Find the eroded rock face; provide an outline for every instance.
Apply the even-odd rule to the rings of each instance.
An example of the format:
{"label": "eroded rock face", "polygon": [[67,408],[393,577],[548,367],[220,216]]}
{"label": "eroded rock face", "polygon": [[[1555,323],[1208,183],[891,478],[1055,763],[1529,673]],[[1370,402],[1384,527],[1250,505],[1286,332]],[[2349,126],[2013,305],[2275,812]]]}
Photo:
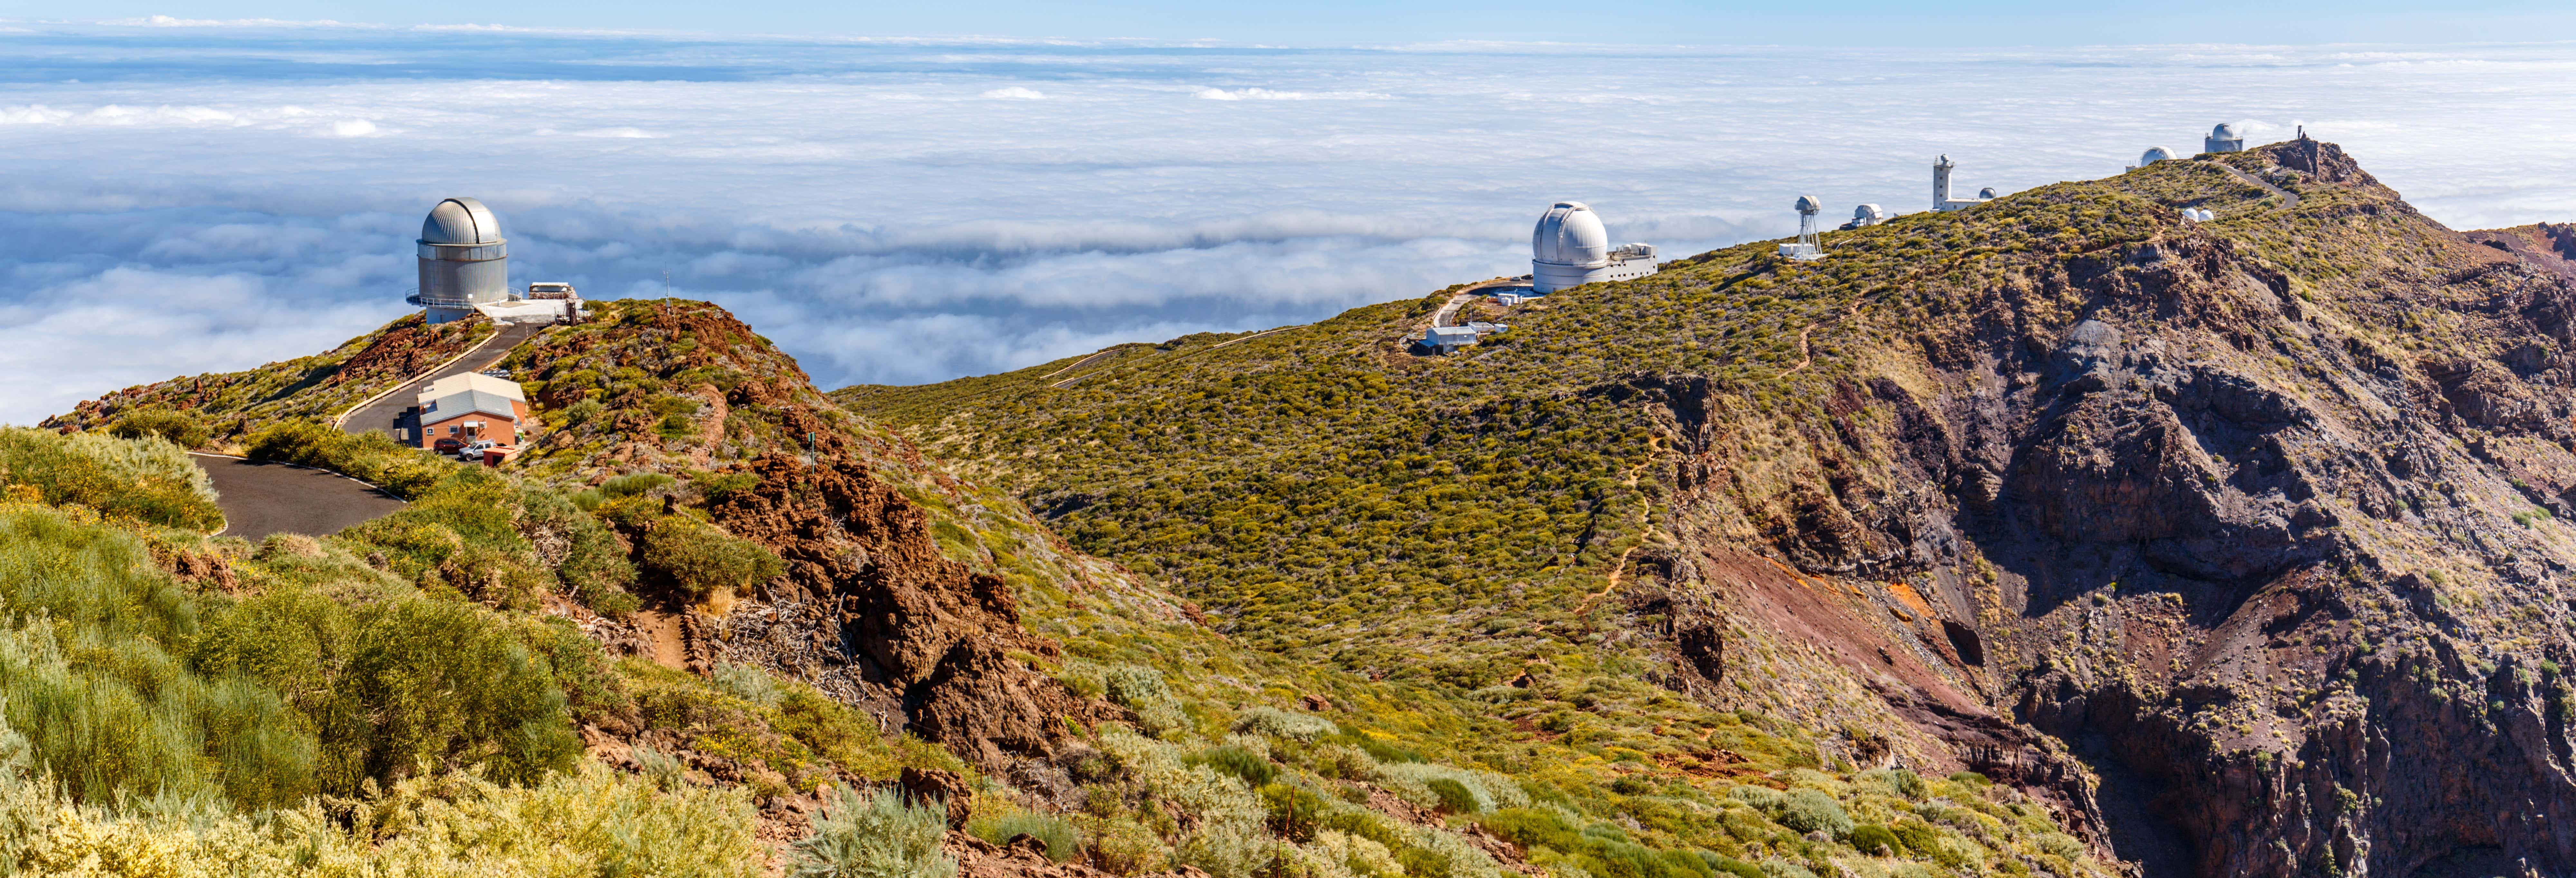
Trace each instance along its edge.
{"label": "eroded rock face", "polygon": [[[1641,379],[1683,452],[1673,469],[1680,544],[1647,617],[1668,618],[1676,688],[1718,703],[1741,696],[1707,685],[1706,645],[1723,634],[1730,677],[1741,653],[1790,678],[1831,664],[1876,694],[1900,740],[1869,746],[1854,736],[1831,754],[1984,770],[2054,804],[2068,824],[2153,875],[2576,874],[2576,679],[2576,611],[2561,583],[2576,567],[2576,541],[2556,519],[2576,510],[2575,273],[2562,272],[2554,227],[2458,235],[2418,216],[2329,143],[2272,147],[2264,176],[2307,194],[2307,204],[2278,219],[2292,240],[2333,254],[2335,270],[2275,264],[2278,254],[2185,225],[2127,250],[2063,254],[1954,297],[1937,317],[1909,327],[1915,364],[1845,382],[1791,459],[1742,460],[1728,420],[1737,393],[1690,380]],[[1781,700],[1811,728],[1868,721],[1869,709],[1821,686]],[[1721,560],[1749,537],[1783,573]]]}
{"label": "eroded rock face", "polygon": [[998,762],[1008,754],[1043,755],[1062,731],[1061,717],[1080,712],[1080,703],[1062,685],[1008,656],[1014,650],[1047,657],[1059,654],[1059,646],[1020,627],[1016,601],[1005,582],[941,555],[924,512],[858,464],[826,456],[812,465],[795,456],[775,454],[752,460],[745,470],[759,478],[759,486],[709,508],[726,530],[769,546],[787,560],[788,574],[769,586],[762,605],[738,607],[728,652],[835,678],[845,699],[876,705],[924,736],[981,761]]}

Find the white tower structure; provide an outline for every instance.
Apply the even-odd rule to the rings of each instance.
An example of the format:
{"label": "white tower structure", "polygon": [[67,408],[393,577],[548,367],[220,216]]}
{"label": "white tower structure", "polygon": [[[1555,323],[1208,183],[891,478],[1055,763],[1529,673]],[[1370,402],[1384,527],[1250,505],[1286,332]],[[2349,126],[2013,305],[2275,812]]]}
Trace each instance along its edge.
{"label": "white tower structure", "polygon": [[1994,192],[1991,188],[1984,189],[1977,198],[1951,198],[1951,171],[1955,166],[1945,154],[1938,157],[1933,167],[1934,211],[1949,211],[1962,209],[1982,203],[1995,197]]}
{"label": "white tower structure", "polygon": [[1533,232],[1532,292],[1545,294],[1587,283],[1626,280],[1651,275],[1657,271],[1653,246],[1636,242],[1613,249],[1609,246],[1606,231],[1596,214],[1583,202],[1556,202],[1540,219]]}
{"label": "white tower structure", "polygon": [[1793,206],[1800,216],[1800,230],[1796,242],[1780,245],[1780,255],[1785,258],[1801,261],[1820,259],[1823,255],[1820,244],[1817,217],[1822,213],[1822,202],[1813,196],[1801,195]]}
{"label": "white tower structure", "polygon": [[2214,127],[2213,131],[2204,141],[2204,152],[2211,153],[2237,152],[2244,150],[2244,139],[2232,124],[2223,123]]}
{"label": "white tower structure", "polygon": [[426,321],[434,324],[460,319],[477,313],[476,306],[504,302],[511,298],[507,281],[506,240],[500,234],[496,216],[479,201],[472,198],[449,198],[439,203],[427,216],[417,243],[419,290],[406,301],[424,307]]}

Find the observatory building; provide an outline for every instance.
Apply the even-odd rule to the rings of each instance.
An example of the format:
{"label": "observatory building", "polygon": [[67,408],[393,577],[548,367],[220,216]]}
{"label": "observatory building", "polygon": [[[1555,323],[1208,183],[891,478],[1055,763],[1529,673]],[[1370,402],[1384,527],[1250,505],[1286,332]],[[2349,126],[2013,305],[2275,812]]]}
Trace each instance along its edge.
{"label": "observatory building", "polygon": [[1887,218],[1879,203],[1864,203],[1856,207],[1851,220],[1839,226],[1837,230],[1851,230],[1885,223]]}
{"label": "observatory building", "polygon": [[2223,123],[2214,127],[2212,133],[2204,140],[2204,153],[2213,153],[2239,152],[2244,150],[2244,139],[2232,124]]}
{"label": "observatory building", "polygon": [[2153,146],[2143,152],[2137,164],[2130,166],[2127,170],[2136,170],[2163,161],[2169,161],[2178,158],[2172,148],[2161,146]]}
{"label": "observatory building", "polygon": [[511,298],[507,278],[507,248],[493,213],[475,198],[448,198],[436,205],[425,220],[417,246],[419,290],[406,301],[424,307],[427,322],[433,324],[462,319],[477,312],[476,306],[504,302]]}
{"label": "observatory building", "polygon": [[1933,167],[1933,210],[1938,211],[1954,211],[1977,205],[1998,197],[1992,187],[1982,189],[1975,198],[1951,198],[1951,171],[1955,166],[1945,154],[1938,157]]}
{"label": "observatory building", "polygon": [[1542,295],[1588,283],[1627,280],[1656,273],[1655,250],[1650,244],[1632,243],[1611,249],[1603,224],[1586,204],[1557,201],[1541,218],[1533,232],[1532,292]]}

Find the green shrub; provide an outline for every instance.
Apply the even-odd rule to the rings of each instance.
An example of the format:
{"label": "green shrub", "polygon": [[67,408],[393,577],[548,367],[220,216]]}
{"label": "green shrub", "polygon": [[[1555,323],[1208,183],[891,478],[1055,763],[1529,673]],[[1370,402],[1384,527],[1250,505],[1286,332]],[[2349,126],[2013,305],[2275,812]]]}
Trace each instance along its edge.
{"label": "green shrub", "polygon": [[1472,814],[1480,811],[1477,798],[1464,784],[1453,778],[1435,778],[1425,783],[1438,799],[1440,811],[1452,814]]}
{"label": "green shrub", "polygon": [[758,477],[749,471],[719,474],[711,473],[701,474],[692,479],[692,484],[708,504],[720,504],[739,494],[750,491],[758,486]]}
{"label": "green shrub", "polygon": [[1081,853],[1082,849],[1078,832],[1072,823],[1059,817],[1026,810],[1015,810],[993,815],[978,814],[969,820],[965,830],[970,834],[996,844],[1006,844],[1017,836],[1027,835],[1043,843],[1048,858],[1054,862],[1067,862]]}
{"label": "green shrub", "polygon": [[1232,729],[1237,732],[1303,742],[1311,742],[1336,731],[1336,726],[1329,720],[1261,705],[1245,708],[1239,715]]}
{"label": "green shrub", "polygon": [[36,764],[54,774],[69,795],[93,803],[113,802],[120,795],[214,796],[247,806],[289,805],[313,790],[317,743],[278,693],[249,678],[196,674],[164,645],[183,646],[200,633],[196,603],[152,563],[148,550],[132,534],[116,528],[74,523],[58,512],[38,509],[0,512],[0,603],[24,622],[21,629],[0,628],[0,703],[10,727],[26,730]]}
{"label": "green shrub", "polygon": [[1188,718],[1170,692],[1160,671],[1139,665],[1122,665],[1109,670],[1104,677],[1104,693],[1111,702],[1132,710],[1137,716],[1141,731],[1150,736],[1158,736],[1188,728]]}
{"label": "green shrub", "polygon": [[32,486],[45,504],[86,506],[106,516],[130,518],[159,525],[211,532],[224,524],[208,476],[178,447],[158,438],[120,439],[89,433],[65,435],[46,430],[0,427],[0,483]]}
{"label": "green shrub", "polygon": [[722,590],[741,590],[785,573],[784,561],[774,552],[759,544],[732,537],[713,527],[683,516],[665,516],[654,523],[644,537],[641,555],[645,570],[663,577],[688,597],[701,598]]}
{"label": "green shrub", "polygon": [[812,835],[793,843],[793,877],[798,878],[950,878],[957,873],[958,863],[942,853],[941,844],[947,827],[945,804],[934,802],[918,806],[905,803],[896,792],[882,789],[865,798],[845,786],[841,795],[815,823]]}
{"label": "green shrub", "polygon": [[1259,787],[1258,791],[1268,811],[1267,823],[1272,832],[1288,840],[1301,843],[1312,840],[1327,806],[1322,798],[1309,790],[1288,783],[1271,783]]}
{"label": "green shrub", "polygon": [[1254,878],[1269,870],[1277,859],[1274,842],[1262,836],[1256,828],[1235,824],[1219,823],[1204,826],[1183,839],[1177,847],[1173,858],[1177,863],[1196,867],[1214,878]]}
{"label": "green shrub", "polygon": [[1478,819],[1477,824],[1496,835],[1526,848],[1536,846],[1556,851],[1592,875],[1622,878],[1708,878],[1712,865],[1691,850],[1658,850],[1633,842],[1624,831],[1605,823],[1581,828],[1568,821],[1566,812],[1550,808],[1507,808]]}
{"label": "green shrub", "polygon": [[1183,759],[1185,765],[1206,765],[1222,773],[1241,779],[1250,787],[1256,789],[1270,783],[1278,777],[1279,768],[1265,756],[1239,745],[1225,744],[1199,751]]}
{"label": "green shrub", "polygon": [[400,497],[415,499],[447,475],[467,467],[422,450],[402,445],[380,431],[351,435],[315,421],[282,421],[250,435],[245,453],[250,459],[284,462],[326,469],[375,484]]}
{"label": "green shrub", "polygon": [[1965,865],[1970,859],[1964,851],[1947,843],[1939,829],[1920,820],[1906,819],[1896,822],[1891,828],[1893,834],[1902,842],[1905,849],[1916,855],[1926,857],[1944,866],[1953,867]]}
{"label": "green shrub", "polygon": [[1839,803],[1832,797],[1820,791],[1802,788],[1789,791],[1777,813],[1771,815],[1776,822],[1800,833],[1821,832],[1831,836],[1840,837],[1850,832],[1855,824]]}
{"label": "green shrub", "polygon": [[1171,851],[1151,829],[1131,819],[1123,817],[1097,822],[1090,833],[1092,862],[1098,868],[1116,875],[1130,876],[1161,871],[1168,861]]}
{"label": "green shrub", "polygon": [[1954,782],[1980,787],[1991,786],[1993,782],[1981,773],[1970,771],[1964,771],[1950,774],[1947,779]]}
{"label": "green shrub", "polygon": [[1907,769],[1877,769],[1860,773],[1852,779],[1855,784],[1870,791],[1915,801],[1921,800],[1928,792],[1927,784],[1919,775]]}
{"label": "green shrub", "polygon": [[124,414],[106,429],[109,434],[121,439],[162,438],[182,448],[196,448],[204,445],[211,439],[211,432],[200,419],[167,409],[150,409]]}
{"label": "green shrub", "polygon": [[756,666],[719,661],[711,674],[711,682],[718,688],[764,708],[776,708],[785,696],[785,692],[771,676]]}
{"label": "green shrub", "polygon": [[1853,828],[1847,840],[1856,849],[1865,854],[1876,855],[1882,846],[1892,854],[1903,853],[1907,848],[1895,834],[1885,826],[1874,824],[1860,824]]}
{"label": "green shrub", "polygon": [[585,398],[563,409],[561,413],[565,427],[577,427],[596,419],[605,411],[605,406],[596,399]]}
{"label": "green shrub", "polygon": [[641,472],[611,478],[600,484],[597,489],[610,498],[640,496],[656,488],[676,484],[678,480],[671,476],[656,472]]}
{"label": "green shrub", "polygon": [[483,764],[494,779],[520,783],[568,766],[580,749],[569,728],[565,695],[553,685],[552,674],[497,618],[469,604],[413,598],[367,608],[339,687],[342,699],[372,721],[354,730],[354,738],[328,750],[336,763],[326,773],[326,787],[352,790],[363,778],[400,778],[424,763],[454,767]]}

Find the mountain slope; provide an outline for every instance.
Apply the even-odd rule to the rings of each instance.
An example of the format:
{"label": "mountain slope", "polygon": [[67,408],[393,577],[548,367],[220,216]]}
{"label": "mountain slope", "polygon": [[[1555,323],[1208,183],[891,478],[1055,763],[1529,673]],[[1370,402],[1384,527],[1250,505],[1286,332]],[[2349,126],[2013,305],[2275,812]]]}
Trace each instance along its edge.
{"label": "mountain slope", "polygon": [[[30,869],[138,842],[214,858],[190,825],[266,833],[253,804],[408,820],[412,809],[473,809],[588,790],[629,816],[592,833],[539,822],[520,841],[561,845],[537,874],[593,874],[656,844],[670,874],[734,874],[838,849],[890,874],[932,867],[942,849],[976,875],[1203,872],[1218,878],[1499,878],[1503,872],[1683,878],[1768,874],[1913,874],[1908,857],[1965,868],[2100,874],[2105,868],[2020,793],[1977,776],[1870,770],[1818,750],[1811,732],[1757,713],[1714,712],[1640,685],[1578,653],[1528,664],[1515,684],[1477,691],[1253,650],[1203,625],[1208,616],[1157,582],[1067,545],[1010,494],[963,480],[891,432],[830,403],[789,359],[718,308],[694,301],[601,302],[592,323],[548,329],[511,349],[506,363],[527,385],[537,416],[523,455],[498,470],[457,464],[328,426],[329,409],[405,379],[401,373],[341,381],[325,404],[266,386],[288,370],[327,385],[347,359],[164,382],[47,422],[59,431],[186,424],[217,414],[209,444],[360,476],[408,497],[407,509],[318,541],[280,535],[257,546],[196,532],[159,534],[144,580],[226,620],[222,637],[173,644],[209,680],[249,667],[248,704],[285,703],[289,716],[245,732],[303,729],[331,759],[325,778],[171,818],[75,814],[77,845],[18,857]],[[0,459],[0,477],[58,514],[88,517],[91,477]],[[60,804],[34,782],[68,757],[41,741],[32,761],[5,762],[1,807],[42,814]],[[507,686],[367,687],[438,669],[460,649]],[[925,825],[932,835],[907,848],[852,834],[859,826]],[[339,638],[390,626],[406,635],[352,655]],[[468,845],[430,853],[461,862],[520,854]],[[199,747],[261,753],[218,726]],[[88,790],[94,802],[147,786],[110,779]],[[900,799],[838,798],[834,788],[900,790]],[[0,846],[25,839],[33,823],[0,820]],[[408,830],[372,830],[401,863]],[[950,832],[940,845],[937,816],[906,816],[945,801]],[[349,347],[383,351],[402,323]],[[421,630],[486,631],[448,643]],[[399,742],[375,757],[347,742]],[[1653,724],[1652,745],[1622,730]]]}
{"label": "mountain slope", "polygon": [[[2029,191],[1972,209],[1828,235],[1829,259],[1787,264],[1753,244],[1691,258],[1637,282],[1590,286],[1498,314],[1513,330],[1456,358],[1413,358],[1398,346],[1444,297],[1380,306],[1221,348],[1205,337],[936,386],[838,390],[845,406],[902,425],[937,455],[1023,496],[1080,547],[1168,577],[1234,638],[1288,655],[1463,693],[1542,666],[1655,683],[1711,709],[1756,708],[1813,731],[1830,760],[1974,768],[2026,788],[2152,874],[2461,873],[2519,862],[2547,874],[2576,869],[2576,840],[2550,827],[2572,792],[2568,637],[2557,579],[2576,557],[2566,524],[2576,473],[2568,398],[2571,288],[2549,227],[2463,236],[2422,217],[2331,145],[2302,141]],[[1602,718],[1623,744],[1654,754],[1668,729]]]}

